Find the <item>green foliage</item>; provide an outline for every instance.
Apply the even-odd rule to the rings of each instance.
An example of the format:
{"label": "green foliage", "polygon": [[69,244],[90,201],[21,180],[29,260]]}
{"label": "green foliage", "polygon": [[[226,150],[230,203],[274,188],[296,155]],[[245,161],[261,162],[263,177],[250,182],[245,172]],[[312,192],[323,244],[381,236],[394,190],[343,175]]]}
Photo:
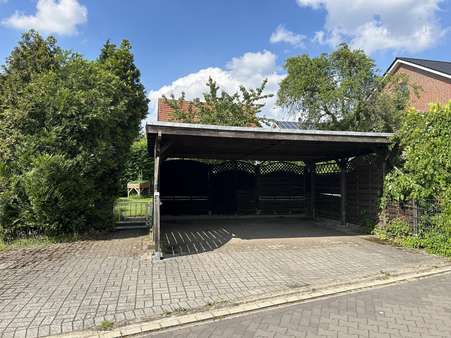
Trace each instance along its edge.
{"label": "green foliage", "polygon": [[402,219],[397,218],[389,222],[383,227],[378,227],[374,230],[379,236],[380,237],[384,239],[394,239],[400,237],[405,237],[409,235],[410,233],[410,226]]}
{"label": "green foliage", "polygon": [[125,165],[125,168],[122,175],[120,184],[122,193],[126,193],[126,187],[128,182],[140,180],[147,180],[151,181],[153,178],[153,162],[152,158],[148,155],[147,142],[145,136],[141,135],[131,146]]}
{"label": "green foliage", "polygon": [[442,231],[441,227],[434,227],[430,229],[423,229],[419,234],[412,234],[408,225],[402,219],[396,219],[383,226],[379,226],[374,229],[374,234],[382,240],[388,240],[398,245],[410,248],[423,249],[430,253],[444,256],[451,257],[451,234],[448,229],[448,233]]}
{"label": "green foliage", "polygon": [[415,243],[418,247],[425,248],[429,252],[435,254],[451,257],[451,236],[449,232],[447,234],[435,229],[434,230],[427,232],[423,235],[421,239],[419,239],[417,243]]}
{"label": "green foliage", "polygon": [[256,126],[259,122],[257,115],[265,104],[261,102],[273,95],[263,95],[264,89],[267,83],[266,79],[258,89],[247,89],[243,86],[240,87],[240,91],[233,94],[229,94],[223,91],[219,92],[219,87],[210,77],[207,84],[209,91],[203,94],[203,100],[196,98],[186,106],[185,96],[184,92],[178,100],[172,95],[169,99],[164,97],[167,103],[173,111],[172,114],[175,120],[179,122],[239,126]]}
{"label": "green foliage", "polygon": [[106,331],[112,330],[114,326],[114,323],[110,321],[106,320],[102,321],[98,326],[99,330]]}
{"label": "green foliage", "polygon": [[[300,118],[305,128],[368,131],[391,131],[397,128],[400,116],[408,102],[409,94],[409,84],[406,77],[399,76],[393,77],[382,77],[377,75],[374,61],[367,56],[362,50],[351,50],[346,44],[342,44],[336,51],[329,55],[325,54],[312,58],[308,55],[304,55],[288,58],[285,65],[288,75],[282,80],[278,94],[278,104],[296,114],[300,114]],[[413,94],[417,92],[417,88],[411,85]]]}
{"label": "green foliage", "polygon": [[397,201],[409,200],[436,200],[447,205],[451,195],[451,148],[449,144],[451,137],[451,100],[446,106],[432,105],[429,111],[424,113],[413,110],[408,111],[401,123],[400,129],[396,135],[394,141],[399,143],[402,151],[403,168],[396,168],[387,178],[385,188],[387,196]]}
{"label": "green foliage", "polygon": [[119,190],[119,182],[131,144],[138,137],[140,121],[145,117],[148,103],[134,63],[130,45],[125,41],[118,47],[108,42],[103,49],[98,61],[88,61],[76,54],[65,51],[56,46],[55,38],[43,39],[36,31],[25,34],[6,62],[0,76],[0,164],[0,234],[8,238],[34,233],[50,234],[85,231],[89,229],[103,229],[111,226],[113,201]]}
{"label": "green foliage", "polygon": [[400,128],[394,139],[400,146],[402,150],[401,156],[402,166],[396,168],[386,177],[382,202],[383,209],[391,201],[399,202],[414,201],[422,208],[426,209],[431,206],[436,206],[439,212],[426,213],[420,220],[420,231],[417,237],[412,237],[405,234],[400,234],[401,242],[406,245],[426,248],[432,252],[451,256],[451,148],[448,143],[451,138],[451,101],[445,105],[432,105],[429,111],[424,113],[413,110],[408,111],[402,120]]}
{"label": "green foliage", "polygon": [[[28,199],[29,205],[26,209],[26,212],[22,212],[22,222],[18,223],[18,227],[23,227],[28,230],[41,226],[45,227],[46,233],[54,235],[63,232],[67,232],[69,229],[63,227],[70,225],[73,233],[77,233],[81,229],[82,229],[88,215],[78,212],[81,210],[89,210],[90,205],[95,202],[90,193],[92,189],[80,174],[78,166],[74,165],[74,162],[67,159],[62,155],[55,155],[43,154],[34,158],[29,170],[20,178],[24,190],[24,194]],[[81,200],[80,196],[85,196]]]}

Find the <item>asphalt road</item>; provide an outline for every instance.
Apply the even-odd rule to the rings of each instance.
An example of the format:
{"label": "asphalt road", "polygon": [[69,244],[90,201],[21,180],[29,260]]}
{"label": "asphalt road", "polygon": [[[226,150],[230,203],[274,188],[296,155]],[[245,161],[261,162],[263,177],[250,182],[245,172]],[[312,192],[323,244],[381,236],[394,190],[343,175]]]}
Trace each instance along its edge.
{"label": "asphalt road", "polygon": [[155,333],[144,337],[290,337],[451,337],[451,273],[444,274],[389,286],[352,293],[274,309],[261,311],[236,317],[170,331]]}

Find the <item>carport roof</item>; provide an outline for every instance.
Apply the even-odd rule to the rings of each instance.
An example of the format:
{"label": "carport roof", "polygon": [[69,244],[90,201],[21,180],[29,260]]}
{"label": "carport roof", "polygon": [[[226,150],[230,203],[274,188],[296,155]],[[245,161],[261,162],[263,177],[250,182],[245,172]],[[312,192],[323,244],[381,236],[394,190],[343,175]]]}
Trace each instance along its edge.
{"label": "carport roof", "polygon": [[277,129],[246,127],[239,127],[163,122],[159,121],[146,124],[149,150],[153,157],[153,148],[157,135],[161,135],[160,149],[164,158],[186,158],[232,160],[283,160],[322,161],[368,154],[385,150],[390,142],[391,133],[336,131]]}

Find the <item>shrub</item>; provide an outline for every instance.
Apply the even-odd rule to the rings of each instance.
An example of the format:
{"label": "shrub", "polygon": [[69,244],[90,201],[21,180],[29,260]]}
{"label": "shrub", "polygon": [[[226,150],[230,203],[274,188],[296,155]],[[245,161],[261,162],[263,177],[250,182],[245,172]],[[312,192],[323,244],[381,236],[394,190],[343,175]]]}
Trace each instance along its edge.
{"label": "shrub", "polygon": [[385,181],[382,208],[386,207],[387,201],[394,201],[400,203],[408,201],[414,201],[427,212],[419,221],[419,231],[417,236],[410,235],[405,227],[398,220],[390,221],[386,230],[378,230],[380,235],[396,239],[399,243],[409,246],[425,248],[431,252],[449,256],[451,249],[451,148],[448,143],[451,138],[451,101],[445,105],[431,105],[430,110],[426,112],[408,111],[401,121],[400,129],[396,134],[394,139],[400,146],[402,150],[401,157],[401,165],[388,174]]}
{"label": "shrub", "polygon": [[96,61],[85,60],[82,56],[59,48],[54,38],[43,39],[38,33],[32,31],[25,34],[10,56],[0,72],[0,165],[0,236],[10,239],[14,237],[39,233],[51,235],[61,233],[84,231],[90,229],[105,229],[112,226],[114,198],[119,194],[119,182],[130,147],[139,134],[140,122],[146,115],[148,102],[140,78],[140,74],[134,63],[130,44],[124,40],[119,47],[107,42]]}
{"label": "shrub", "polygon": [[451,257],[451,239],[450,235],[437,230],[433,230],[425,233],[424,238],[420,241],[421,247],[426,249],[429,252],[434,253],[440,255],[447,256]]}
{"label": "shrub", "polygon": [[385,228],[385,232],[388,238],[395,238],[408,236],[410,233],[410,226],[403,220],[398,218],[391,221],[386,224]]}
{"label": "shrub", "polygon": [[[90,195],[92,183],[83,178],[80,174],[79,170],[72,161],[68,160],[62,155],[51,155],[46,154],[38,156],[33,162],[31,170],[24,175],[24,189],[31,206],[31,212],[26,214],[26,224],[32,227],[42,227],[43,232],[53,235],[60,233],[83,231],[86,224],[86,213],[79,211],[81,210],[85,211],[90,209],[93,204],[92,196]],[[92,214],[96,211],[91,210]]]}

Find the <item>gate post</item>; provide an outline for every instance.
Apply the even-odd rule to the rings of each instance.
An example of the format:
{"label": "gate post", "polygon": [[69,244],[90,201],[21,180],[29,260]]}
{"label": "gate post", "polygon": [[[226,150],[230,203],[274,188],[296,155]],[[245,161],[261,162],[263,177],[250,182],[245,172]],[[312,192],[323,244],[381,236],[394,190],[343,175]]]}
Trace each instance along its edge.
{"label": "gate post", "polygon": [[154,258],[158,260],[161,259],[162,256],[160,244],[160,146],[162,135],[159,131],[157,137],[156,135],[154,150],[154,192],[153,201],[154,205],[153,234],[153,239],[155,247],[154,251]]}

